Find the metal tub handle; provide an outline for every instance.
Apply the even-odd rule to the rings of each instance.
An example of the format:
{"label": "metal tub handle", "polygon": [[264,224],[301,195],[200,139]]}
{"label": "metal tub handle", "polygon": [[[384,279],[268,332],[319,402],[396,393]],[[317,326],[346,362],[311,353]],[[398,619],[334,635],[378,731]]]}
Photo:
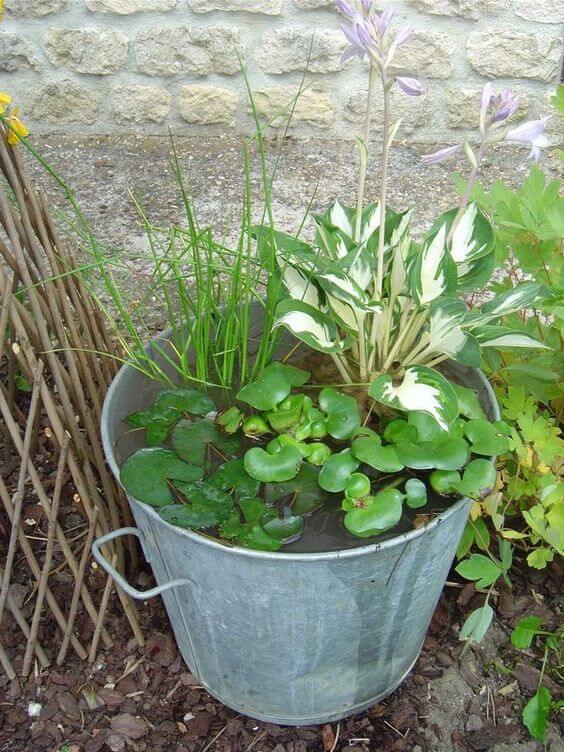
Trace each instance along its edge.
{"label": "metal tub handle", "polygon": [[144,600],[154,597],[172,588],[181,586],[192,585],[192,581],[188,579],[177,579],[144,591],[140,591],[129,584],[126,580],[110,563],[102,554],[100,550],[101,546],[120,537],[127,535],[135,535],[142,543],[143,537],[141,532],[138,528],[132,527],[123,527],[98,538],[92,543],[92,552],[95,559],[98,563],[113,579],[116,583],[126,594],[135,599]]}

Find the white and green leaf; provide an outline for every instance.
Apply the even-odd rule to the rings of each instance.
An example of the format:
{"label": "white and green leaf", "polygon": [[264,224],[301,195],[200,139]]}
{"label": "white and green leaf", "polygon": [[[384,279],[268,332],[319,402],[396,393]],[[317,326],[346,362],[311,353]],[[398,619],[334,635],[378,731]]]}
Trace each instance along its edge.
{"label": "white and green leaf", "polygon": [[524,331],[514,330],[507,327],[491,325],[485,325],[473,329],[472,333],[479,343],[481,347],[500,349],[526,348],[537,349],[551,349],[548,345]]}
{"label": "white and green leaf", "polygon": [[290,265],[287,265],[282,272],[282,281],[289,295],[292,299],[302,301],[316,308],[320,308],[320,301],[319,292],[316,286],[309,277],[304,274],[301,270]]}
{"label": "white and green leaf", "polygon": [[348,346],[348,342],[341,339],[334,320],[328,315],[302,301],[288,299],[280,302],[277,307],[274,324],[275,327],[284,326],[296,337],[315,350],[327,353],[335,353],[340,352]]}
{"label": "white and green leaf", "polygon": [[429,330],[427,334],[429,341],[429,345],[432,351],[449,355],[459,362],[472,367],[479,367],[481,363],[480,345],[474,336],[463,330],[460,325],[464,322],[467,315],[467,308],[463,302],[455,299],[435,301],[430,307]]}
{"label": "white and green leaf", "polygon": [[449,425],[458,415],[458,402],[456,393],[453,387],[444,376],[432,368],[421,366],[412,366],[406,369],[402,382],[395,382],[389,374],[383,373],[373,381],[368,390],[370,396],[377,401],[399,410],[408,412],[417,410],[429,413],[436,421],[443,430],[448,430]]}
{"label": "white and green leaf", "polygon": [[415,257],[409,272],[411,290],[416,300],[419,305],[427,305],[439,297],[449,293],[454,287],[456,283],[456,268],[446,247],[446,230],[443,224],[437,232],[426,237]]}
{"label": "white and green leaf", "polygon": [[536,303],[550,295],[549,290],[544,286],[540,284],[532,282],[525,282],[507,291],[496,296],[482,306],[481,311],[482,316],[489,320],[497,318],[533,307]]}

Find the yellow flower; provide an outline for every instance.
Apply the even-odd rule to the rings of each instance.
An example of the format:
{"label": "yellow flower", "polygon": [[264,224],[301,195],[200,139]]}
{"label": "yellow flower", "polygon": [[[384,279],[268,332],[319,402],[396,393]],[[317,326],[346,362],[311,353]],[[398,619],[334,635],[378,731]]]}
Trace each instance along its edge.
{"label": "yellow flower", "polygon": [[[9,104],[12,100],[11,96],[8,94],[0,91],[0,113],[4,111],[4,106]],[[2,0],[0,0],[0,7],[1,5]]]}
{"label": "yellow flower", "polygon": [[13,130],[9,130],[7,140],[10,145],[17,145],[21,139],[29,135],[30,131],[18,117],[18,108],[15,108],[8,121]]}

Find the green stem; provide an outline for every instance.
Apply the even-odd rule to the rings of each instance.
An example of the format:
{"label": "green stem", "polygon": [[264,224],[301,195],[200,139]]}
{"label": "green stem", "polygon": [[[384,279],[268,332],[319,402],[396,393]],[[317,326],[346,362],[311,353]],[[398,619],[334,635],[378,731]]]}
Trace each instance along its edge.
{"label": "green stem", "polygon": [[390,129],[390,90],[385,69],[381,69],[380,73],[383,91],[383,147],[381,171],[380,202],[380,224],[377,255],[377,266],[376,299],[381,301],[383,290],[383,275],[384,255],[386,212],[387,186],[390,143],[389,133]]}
{"label": "green stem", "polygon": [[485,136],[481,143],[476,158],[476,162],[471,171],[468,181],[466,189],[460,201],[458,211],[454,219],[446,239],[446,245],[448,246],[464,213],[464,211],[469,201],[476,181],[480,170],[481,164],[485,155],[486,149],[486,136]]}
{"label": "green stem", "polygon": [[370,67],[367,98],[367,108],[365,122],[363,148],[360,149],[360,167],[356,209],[354,239],[357,244],[360,240],[365,187],[367,168],[368,155],[373,99],[377,71],[373,63]]}

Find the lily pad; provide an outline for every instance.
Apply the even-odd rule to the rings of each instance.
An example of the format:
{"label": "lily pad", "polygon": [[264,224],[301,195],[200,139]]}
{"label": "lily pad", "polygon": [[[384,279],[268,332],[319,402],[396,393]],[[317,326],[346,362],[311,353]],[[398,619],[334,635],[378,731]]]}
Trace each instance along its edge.
{"label": "lily pad", "polygon": [[257,497],[260,487],[260,482],[253,478],[245,471],[243,458],[237,459],[229,460],[221,465],[207,478],[207,482],[225,492],[234,493],[236,499],[243,497]]}
{"label": "lily pad", "polygon": [[475,500],[479,500],[488,495],[495,486],[496,478],[496,469],[492,462],[486,459],[478,458],[469,463],[465,469],[461,481],[457,484],[456,488],[462,495]]}
{"label": "lily pad", "polygon": [[255,381],[244,386],[237,395],[238,399],[261,411],[272,410],[289,395],[292,388],[305,384],[311,375],[307,372],[279,362],[274,362],[265,367],[260,375]]}
{"label": "lily pad", "polygon": [[465,434],[471,443],[473,453],[488,456],[486,457],[494,456],[505,453],[509,450],[509,439],[498,428],[495,424],[483,419],[476,419],[467,421],[464,428]]}
{"label": "lily pad", "polygon": [[206,460],[208,447],[212,444],[220,454],[228,456],[236,453],[240,446],[240,437],[235,435],[228,435],[220,432],[214,422],[208,419],[201,419],[194,421],[183,419],[177,423],[173,430],[171,438],[173,447],[181,458],[196,465],[204,465]]}
{"label": "lily pad", "polygon": [[460,473],[456,471],[440,470],[434,470],[429,477],[429,483],[434,491],[441,495],[451,495],[457,493],[457,487],[461,479]]}
{"label": "lily pad", "polygon": [[355,457],[364,463],[377,470],[384,473],[392,473],[401,471],[404,467],[404,464],[399,457],[396,447],[392,445],[381,446],[371,437],[362,438],[362,437],[353,441],[352,450]]}
{"label": "lily pad", "polygon": [[218,519],[212,510],[205,507],[198,506],[194,506],[190,504],[171,504],[159,508],[159,515],[166,521],[179,527],[199,530],[213,527],[218,524]]}
{"label": "lily pad", "polygon": [[301,515],[309,513],[323,504],[331,497],[320,486],[318,479],[320,470],[312,465],[304,464],[295,478],[285,482],[266,484],[264,494],[266,503],[274,503],[286,497],[293,497],[288,503],[294,514]]}
{"label": "lily pad", "polygon": [[418,437],[418,442],[427,442],[434,443],[446,434],[440,427],[434,418],[427,413],[419,411],[411,411],[408,416],[408,423],[417,429]]}
{"label": "lily pad", "polygon": [[208,396],[196,390],[181,388],[172,388],[163,390],[159,392],[154,402],[155,406],[162,407],[172,407],[182,413],[204,416],[211,412],[215,411],[216,406],[213,400]]}
{"label": "lily pad", "polygon": [[208,482],[188,483],[180,481],[174,481],[175,488],[195,507],[207,509],[214,514],[217,522],[224,522],[232,515],[234,506],[231,496]]}
{"label": "lily pad", "polygon": [[455,470],[461,468],[467,462],[469,453],[467,443],[461,439],[448,439],[439,444],[423,442],[417,444],[410,442],[402,442],[396,447],[399,460],[407,467],[419,470],[436,468],[446,470]]}
{"label": "lily pad", "polygon": [[274,509],[266,504],[260,498],[252,497],[247,497],[238,499],[238,504],[243,514],[245,522],[253,524],[258,523],[262,524],[265,522],[278,517],[278,512]]}
{"label": "lily pad", "polygon": [[244,458],[244,466],[247,473],[257,480],[267,483],[286,481],[296,476],[302,463],[302,456],[298,448],[292,445],[282,447],[278,453],[273,455],[268,453],[260,447],[255,447],[247,451]]}
{"label": "lily pad", "polygon": [[336,493],[343,491],[348,479],[358,468],[360,463],[351,453],[349,448],[339,453],[334,454],[327,460],[320,471],[318,481],[321,488],[329,492]]}
{"label": "lily pad", "polygon": [[350,439],[360,427],[361,423],[361,417],[357,402],[353,397],[342,393],[332,388],[326,388],[321,390],[319,397],[319,407],[327,414],[326,426],[329,434],[334,438],[341,440]]}
{"label": "lily pad", "polygon": [[300,535],[304,527],[304,520],[302,516],[296,515],[291,515],[281,518],[275,517],[262,525],[267,534],[277,540],[286,541]]}
{"label": "lily pad", "polygon": [[244,415],[236,406],[232,406],[220,414],[216,419],[216,423],[227,433],[231,434],[236,432],[243,421]]}
{"label": "lily pad", "polygon": [[157,446],[165,441],[173,425],[181,418],[181,414],[173,407],[151,405],[145,410],[132,413],[124,419],[126,423],[133,426],[146,429],[146,438],[149,446]]}
{"label": "lily pad", "polygon": [[459,413],[469,419],[486,419],[485,413],[482,407],[476,391],[452,382],[451,381],[457,396],[459,409]]}
{"label": "lily pad", "polygon": [[250,524],[242,526],[241,530],[236,542],[244,547],[258,550],[275,551],[280,549],[283,544],[283,542],[274,538],[268,534],[259,523],[251,525]]}
{"label": "lily pad", "polygon": [[318,466],[323,466],[332,454],[332,450],[327,444],[320,442],[313,442],[308,445],[308,453],[306,457],[308,463]]}
{"label": "lily pad", "polygon": [[427,489],[424,482],[417,478],[410,478],[405,485],[405,490],[408,507],[414,509],[425,506],[427,502]]}
{"label": "lily pad", "polygon": [[[417,441],[418,437],[418,432],[416,427],[409,424],[406,420],[398,419],[390,422],[386,427],[384,433],[385,440],[390,443],[397,443],[401,441]],[[431,416],[427,416],[432,420]]]}
{"label": "lily pad", "polygon": [[379,534],[389,529],[398,523],[401,519],[403,494],[398,489],[388,488],[375,495],[365,499],[366,506],[362,508],[358,507],[346,513],[344,520],[345,527],[353,534],[358,537],[367,537]]}
{"label": "lily pad", "polygon": [[179,481],[194,482],[203,478],[203,469],[198,466],[185,462],[173,451],[161,448],[145,448],[139,450],[124,461],[120,474],[120,481],[128,493],[138,500],[156,507],[164,506],[173,502],[174,498],[169,487],[169,481]]}

